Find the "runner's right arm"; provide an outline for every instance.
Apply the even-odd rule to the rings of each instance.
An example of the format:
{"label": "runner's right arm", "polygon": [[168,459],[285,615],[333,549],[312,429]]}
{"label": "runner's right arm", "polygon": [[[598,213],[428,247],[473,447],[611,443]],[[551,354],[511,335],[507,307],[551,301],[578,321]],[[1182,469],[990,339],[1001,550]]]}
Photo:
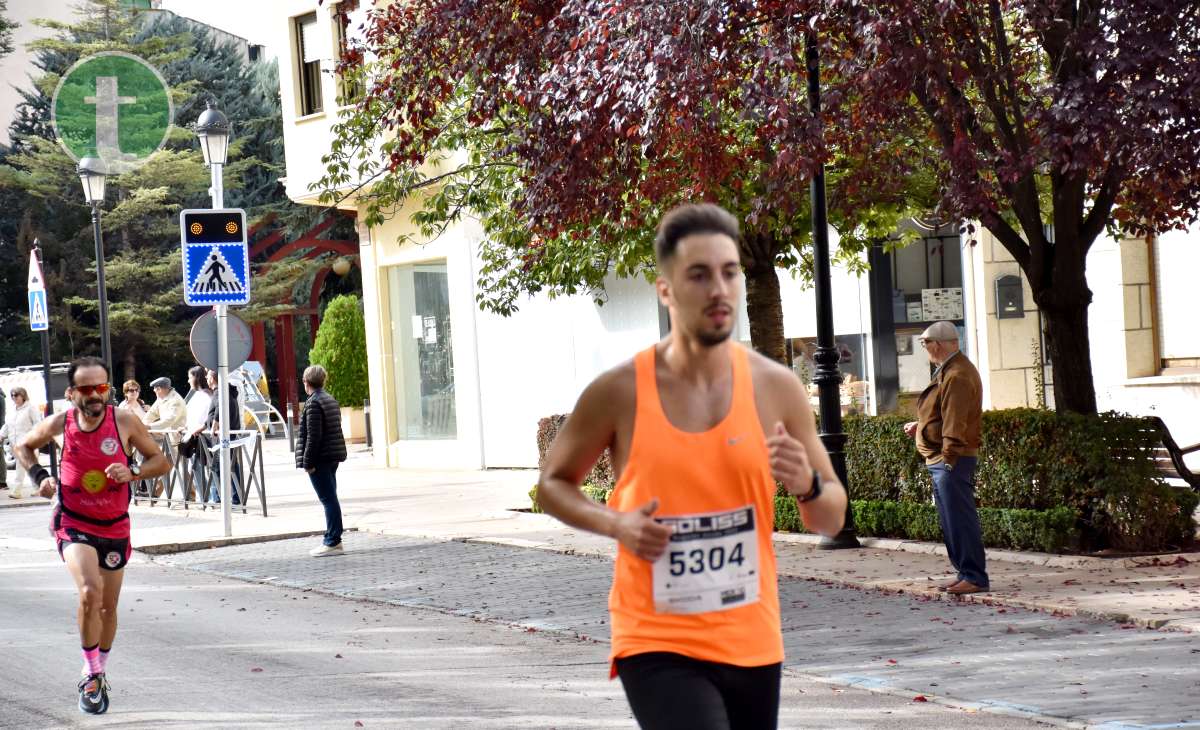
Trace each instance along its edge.
{"label": "runner's right arm", "polygon": [[544,511],[571,526],[616,539],[628,549],[645,560],[654,561],[665,551],[671,532],[670,528],[655,521],[651,517],[657,508],[657,499],[628,512],[620,512],[595,502],[582,493],[580,484],[602,454],[614,441],[616,433],[616,409],[613,404],[619,401],[619,379],[622,375],[619,369],[601,375],[587,387],[548,452],[537,490],[537,501]]}
{"label": "runner's right arm", "polygon": [[37,450],[63,433],[68,410],[42,420],[18,443],[14,445],[14,456],[34,481],[40,495],[47,498],[53,495],[57,487],[56,480],[38,463]]}

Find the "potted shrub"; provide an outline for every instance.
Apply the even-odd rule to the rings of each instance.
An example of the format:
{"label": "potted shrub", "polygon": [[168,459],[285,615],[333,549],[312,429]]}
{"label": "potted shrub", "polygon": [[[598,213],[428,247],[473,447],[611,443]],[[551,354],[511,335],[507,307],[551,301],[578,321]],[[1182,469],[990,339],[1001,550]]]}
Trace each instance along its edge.
{"label": "potted shrub", "polygon": [[348,441],[365,441],[366,426],[362,405],[369,394],[365,323],[359,298],[353,295],[342,295],[333,299],[327,306],[309,356],[310,363],[322,365],[328,373],[326,389],[341,405],[343,434]]}

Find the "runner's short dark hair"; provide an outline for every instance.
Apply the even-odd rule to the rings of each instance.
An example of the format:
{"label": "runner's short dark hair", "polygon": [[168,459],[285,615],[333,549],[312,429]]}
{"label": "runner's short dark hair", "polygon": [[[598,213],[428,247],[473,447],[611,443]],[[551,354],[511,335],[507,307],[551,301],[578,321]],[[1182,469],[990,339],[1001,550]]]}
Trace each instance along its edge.
{"label": "runner's short dark hair", "polygon": [[95,367],[100,367],[104,369],[106,376],[106,383],[111,374],[107,365],[104,360],[91,356],[86,356],[77,359],[71,362],[68,369],[68,381],[71,386],[75,385],[74,377],[77,370],[82,368]]}
{"label": "runner's short dark hair", "polygon": [[679,241],[689,235],[700,233],[715,233],[727,235],[736,243],[740,241],[740,229],[738,221],[731,213],[719,206],[709,203],[679,205],[669,211],[659,223],[655,240],[655,250],[657,262],[661,266],[674,256]]}

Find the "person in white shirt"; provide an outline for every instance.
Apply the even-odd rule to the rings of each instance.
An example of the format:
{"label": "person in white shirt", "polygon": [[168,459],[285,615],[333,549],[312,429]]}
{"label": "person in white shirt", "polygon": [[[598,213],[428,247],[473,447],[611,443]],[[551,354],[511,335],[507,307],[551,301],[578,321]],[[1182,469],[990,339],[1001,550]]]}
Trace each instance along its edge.
{"label": "person in white shirt", "polygon": [[[188,372],[190,390],[185,398],[186,406],[186,422],[180,449],[191,454],[191,464],[192,484],[198,498],[203,501],[210,490],[207,447],[207,443],[203,435],[214,393],[208,388],[204,367],[194,366]],[[194,498],[189,489],[189,499]]]}
{"label": "person in white shirt", "polygon": [[140,398],[140,385],[134,380],[126,380],[122,387],[125,398],[118,404],[118,408],[128,410],[136,415],[143,420],[148,410],[146,405]]}
{"label": "person in white shirt", "polygon": [[[29,404],[27,391],[20,387],[13,387],[10,392],[12,407],[7,414],[7,420],[0,429],[0,441],[7,437],[15,447],[24,437],[41,419],[38,409]],[[36,485],[32,485],[27,475],[27,471],[23,468],[18,460],[15,469],[15,479],[11,480],[9,498],[22,499],[24,487],[29,484],[31,489],[35,489]]]}

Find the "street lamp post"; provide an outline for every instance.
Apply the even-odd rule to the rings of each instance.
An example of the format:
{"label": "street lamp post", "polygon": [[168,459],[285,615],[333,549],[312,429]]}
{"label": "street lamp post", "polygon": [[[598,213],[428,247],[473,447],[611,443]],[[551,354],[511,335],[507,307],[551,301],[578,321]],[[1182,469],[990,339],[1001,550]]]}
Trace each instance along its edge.
{"label": "street lamp post", "polygon": [[[843,379],[838,367],[840,355],[835,345],[832,306],[830,260],[824,169],[823,163],[816,168],[811,181],[811,202],[814,252],[813,256],[815,293],[817,302],[817,347],[814,357],[816,365],[813,381],[818,384],[819,400],[820,436],[828,452],[837,476],[849,493],[850,488],[845,459],[845,445],[847,438],[842,426],[840,385]],[[806,36],[806,57],[808,77],[808,93],[811,113],[819,120],[821,110],[819,72],[819,56],[816,32],[810,30]],[[833,538],[822,538],[819,547],[826,549],[859,547],[853,524],[852,512],[848,501],[844,528]]]}
{"label": "street lamp post", "polygon": [[90,205],[96,258],[100,332],[102,357],[111,374],[113,368],[108,322],[107,293],[106,295],[104,250],[101,226],[100,207],[104,201],[106,184],[106,168],[100,159],[89,157],[79,160],[77,169],[84,191],[86,204]]}
{"label": "street lamp post", "polygon": [[[222,509],[225,537],[232,535],[229,431],[231,426],[229,416],[228,374],[229,366],[227,327],[228,305],[219,304],[214,307],[218,329],[217,336],[218,386],[220,438],[219,462]],[[195,127],[205,163],[210,167],[211,179],[210,191],[213,209],[223,209],[223,186],[222,169],[227,160],[228,146],[231,130],[228,118],[209,101],[206,109],[199,117]]]}

